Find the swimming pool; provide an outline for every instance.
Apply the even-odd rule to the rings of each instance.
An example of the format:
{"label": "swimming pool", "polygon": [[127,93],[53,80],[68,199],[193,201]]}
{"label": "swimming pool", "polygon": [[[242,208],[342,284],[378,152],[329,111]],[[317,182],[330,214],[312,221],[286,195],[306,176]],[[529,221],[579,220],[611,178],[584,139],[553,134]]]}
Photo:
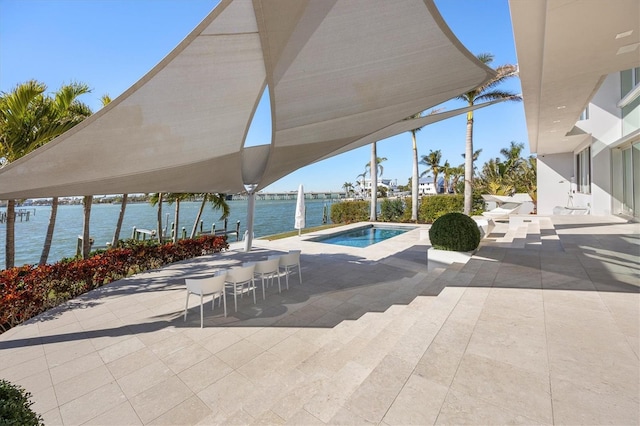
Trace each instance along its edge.
{"label": "swimming pool", "polygon": [[375,225],[370,225],[345,231],[317,237],[310,239],[309,241],[319,242],[329,244],[363,248],[402,234],[416,228],[414,227],[407,227]]}

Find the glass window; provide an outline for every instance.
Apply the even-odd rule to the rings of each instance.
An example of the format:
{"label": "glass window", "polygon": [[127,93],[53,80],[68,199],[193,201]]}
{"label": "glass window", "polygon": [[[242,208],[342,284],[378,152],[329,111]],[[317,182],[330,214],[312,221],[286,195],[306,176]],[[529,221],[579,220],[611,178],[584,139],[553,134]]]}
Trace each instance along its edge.
{"label": "glass window", "polygon": [[577,191],[586,194],[590,194],[590,147],[588,147],[576,155],[576,161]]}

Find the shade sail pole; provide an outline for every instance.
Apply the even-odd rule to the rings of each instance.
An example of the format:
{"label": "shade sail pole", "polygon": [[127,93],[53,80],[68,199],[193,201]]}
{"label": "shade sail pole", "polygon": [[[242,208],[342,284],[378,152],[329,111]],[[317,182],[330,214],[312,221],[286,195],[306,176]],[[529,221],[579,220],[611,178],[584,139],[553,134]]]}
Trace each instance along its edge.
{"label": "shade sail pole", "polygon": [[248,198],[247,215],[247,229],[245,239],[244,251],[247,252],[251,251],[254,230],[254,221],[255,199],[255,185],[247,185]]}

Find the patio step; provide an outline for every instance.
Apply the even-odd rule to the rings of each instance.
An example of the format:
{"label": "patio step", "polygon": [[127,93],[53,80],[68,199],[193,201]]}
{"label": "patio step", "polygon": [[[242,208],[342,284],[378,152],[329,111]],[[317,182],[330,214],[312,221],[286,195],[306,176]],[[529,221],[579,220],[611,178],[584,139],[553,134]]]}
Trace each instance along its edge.
{"label": "patio step", "polygon": [[[379,391],[379,381],[390,379],[394,381],[394,385],[403,385],[406,378],[402,375],[387,377],[396,362],[405,367],[404,372],[409,375],[417,364],[460,299],[465,290],[464,286],[445,288],[436,295],[417,295],[408,305],[394,305],[382,313],[370,312],[355,320],[341,323],[338,327],[336,339],[328,342],[313,355],[303,363],[310,366],[319,362],[325,367],[328,377],[322,381],[317,391],[312,395],[304,406],[305,410],[325,422],[331,423],[334,416],[343,408],[363,407],[360,415],[368,414],[367,420],[378,422],[375,407],[368,407],[375,399],[371,393]],[[463,265],[457,264],[449,268],[431,272],[423,281],[456,282],[456,277],[460,272]],[[391,404],[399,389],[391,387],[389,396]],[[342,330],[349,339],[341,340]],[[426,290],[417,286],[428,293],[433,291],[431,287]],[[304,365],[299,368],[304,371]]]}

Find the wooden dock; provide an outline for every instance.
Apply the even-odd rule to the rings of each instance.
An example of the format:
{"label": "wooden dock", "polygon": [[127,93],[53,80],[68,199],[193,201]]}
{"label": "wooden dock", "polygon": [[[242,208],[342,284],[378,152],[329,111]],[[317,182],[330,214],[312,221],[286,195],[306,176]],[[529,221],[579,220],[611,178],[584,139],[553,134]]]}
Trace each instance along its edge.
{"label": "wooden dock", "polygon": [[[17,222],[19,218],[20,223],[24,221],[29,221],[31,215],[35,215],[36,209],[15,209],[15,221]],[[7,223],[7,212],[3,210],[0,214],[0,223]]]}

